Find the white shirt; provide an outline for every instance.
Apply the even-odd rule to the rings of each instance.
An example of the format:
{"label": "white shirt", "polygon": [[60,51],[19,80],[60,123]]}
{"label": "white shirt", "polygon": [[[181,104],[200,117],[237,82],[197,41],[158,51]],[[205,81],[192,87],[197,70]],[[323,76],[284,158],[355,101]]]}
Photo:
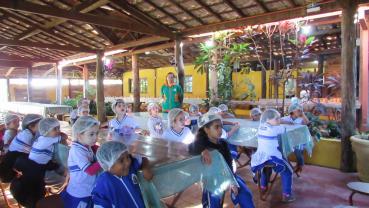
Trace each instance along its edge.
{"label": "white shirt", "polygon": [[181,132],[178,133],[173,130],[172,128],[168,128],[164,131],[163,136],[164,139],[171,141],[181,142],[187,144],[189,144],[193,142],[194,140],[194,136],[191,131],[188,127],[184,127]]}
{"label": "white shirt", "polygon": [[29,159],[39,164],[46,164],[52,159],[54,151],[54,144],[59,143],[61,140],[61,136],[53,137],[51,137],[39,136],[33,144],[29,155]]}
{"label": "white shirt", "polygon": [[283,159],[280,150],[278,149],[279,145],[279,136],[285,132],[285,127],[279,125],[277,126],[273,126],[267,123],[263,123],[265,124],[260,124],[258,131],[258,146],[257,150],[252,156],[251,162],[251,166],[254,167],[264,163],[265,162],[271,159],[272,156],[276,157],[280,159]]}
{"label": "white shirt", "polygon": [[6,132],[5,130],[3,138],[4,144],[5,145],[9,145],[12,140],[14,139],[17,134],[17,130],[13,129],[6,129]]}
{"label": "white shirt", "polygon": [[31,131],[29,129],[25,129],[18,133],[11,143],[9,147],[9,151],[15,151],[22,152],[28,154],[29,154],[33,143],[35,138]]}
{"label": "white shirt", "polygon": [[111,134],[112,132],[113,138],[111,138],[115,141],[119,141],[132,140],[134,137],[135,139],[135,129],[139,127],[137,123],[133,117],[126,115],[120,120],[119,120],[116,118],[113,119],[109,121],[109,130]]}
{"label": "white shirt", "polygon": [[304,124],[303,122],[305,121],[300,117],[299,117],[295,119],[294,119],[290,116],[284,116],[286,117],[282,117],[281,120],[281,121],[288,122],[295,124]]}
{"label": "white shirt", "polygon": [[150,137],[157,138],[161,138],[164,131],[164,124],[161,117],[154,117],[150,116],[147,123],[148,129],[150,133]]}
{"label": "white shirt", "polygon": [[76,119],[78,116],[78,108],[73,110],[70,112],[70,118],[72,119]]}
{"label": "white shirt", "polygon": [[68,159],[68,166],[70,178],[67,188],[67,192],[71,195],[75,197],[81,198],[91,196],[91,192],[94,186],[97,175],[92,176],[87,174],[85,170],[96,161],[94,154],[91,148],[83,145],[77,142],[73,142],[70,149]]}

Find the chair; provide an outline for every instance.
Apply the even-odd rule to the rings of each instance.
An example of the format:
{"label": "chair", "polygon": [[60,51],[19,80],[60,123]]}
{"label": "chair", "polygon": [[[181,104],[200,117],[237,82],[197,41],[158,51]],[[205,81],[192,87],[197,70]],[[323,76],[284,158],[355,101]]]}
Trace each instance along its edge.
{"label": "chair", "polygon": [[353,191],[352,192],[349,197],[349,203],[352,207],[353,205],[353,198],[354,194],[358,193],[369,196],[369,183],[361,182],[351,182],[347,184],[348,188]]}
{"label": "chair", "polygon": [[[257,182],[260,199],[263,201],[266,201],[267,197],[268,197],[273,186],[275,181],[279,174],[275,172],[273,177],[272,178],[273,172],[272,168],[273,170],[274,165],[265,165],[264,167],[256,172]],[[267,172],[266,174],[269,175],[269,180],[266,188],[264,191],[261,187],[261,177],[262,171]]]}

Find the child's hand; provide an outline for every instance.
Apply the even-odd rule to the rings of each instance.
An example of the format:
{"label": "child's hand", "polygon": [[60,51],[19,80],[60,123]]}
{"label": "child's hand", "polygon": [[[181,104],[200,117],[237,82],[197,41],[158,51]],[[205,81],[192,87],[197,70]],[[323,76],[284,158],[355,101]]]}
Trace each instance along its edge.
{"label": "child's hand", "polygon": [[234,131],[239,129],[240,127],[241,126],[237,123],[232,127],[232,131],[233,129]]}
{"label": "child's hand", "polygon": [[203,163],[207,165],[210,165],[212,161],[212,159],[209,151],[205,149],[201,154]]}
{"label": "child's hand", "polygon": [[230,187],[235,196],[239,195],[238,194],[238,187],[234,185],[230,185],[232,186]]}
{"label": "child's hand", "polygon": [[143,177],[147,180],[152,180],[153,176],[153,174],[150,166],[149,161],[146,157],[143,157],[142,160],[142,164],[141,168],[142,166]]}

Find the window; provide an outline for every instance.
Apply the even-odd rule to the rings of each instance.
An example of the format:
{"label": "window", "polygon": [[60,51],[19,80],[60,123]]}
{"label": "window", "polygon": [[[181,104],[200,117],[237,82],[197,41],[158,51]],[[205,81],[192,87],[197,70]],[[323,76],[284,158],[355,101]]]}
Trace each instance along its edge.
{"label": "window", "polygon": [[[140,93],[148,93],[148,80],[146,78],[142,78],[141,80],[140,78]],[[133,93],[133,81],[132,79],[128,79],[128,81],[129,93]]]}
{"label": "window", "polygon": [[192,76],[185,76],[184,83],[184,92],[187,93],[192,93]]}

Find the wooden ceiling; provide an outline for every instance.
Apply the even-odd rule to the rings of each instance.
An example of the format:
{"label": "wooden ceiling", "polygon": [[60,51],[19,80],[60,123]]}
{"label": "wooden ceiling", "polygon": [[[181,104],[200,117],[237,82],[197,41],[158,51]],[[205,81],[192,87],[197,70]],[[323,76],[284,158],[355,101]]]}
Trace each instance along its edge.
{"label": "wooden ceiling", "polygon": [[[4,77],[8,72],[10,77],[14,72],[15,77],[26,74],[19,69],[42,62],[55,63],[68,57],[104,50],[125,49],[128,54],[137,52],[140,57],[139,68],[153,68],[170,65],[173,54],[173,41],[177,36],[185,37],[191,35],[243,26],[270,22],[306,16],[306,7],[311,4],[312,0],[156,0],[22,0],[0,1],[0,76]],[[320,6],[319,14],[339,10],[340,8],[336,1],[316,0],[315,3]],[[199,53],[196,43],[188,43],[185,48],[185,62],[192,62],[194,57]],[[130,68],[129,56],[123,55],[115,60],[119,67]],[[39,68],[40,73],[33,73],[37,75],[43,75],[50,70],[51,64]],[[151,54],[144,54],[147,48],[153,48]],[[47,75],[53,75],[50,71]]]}

